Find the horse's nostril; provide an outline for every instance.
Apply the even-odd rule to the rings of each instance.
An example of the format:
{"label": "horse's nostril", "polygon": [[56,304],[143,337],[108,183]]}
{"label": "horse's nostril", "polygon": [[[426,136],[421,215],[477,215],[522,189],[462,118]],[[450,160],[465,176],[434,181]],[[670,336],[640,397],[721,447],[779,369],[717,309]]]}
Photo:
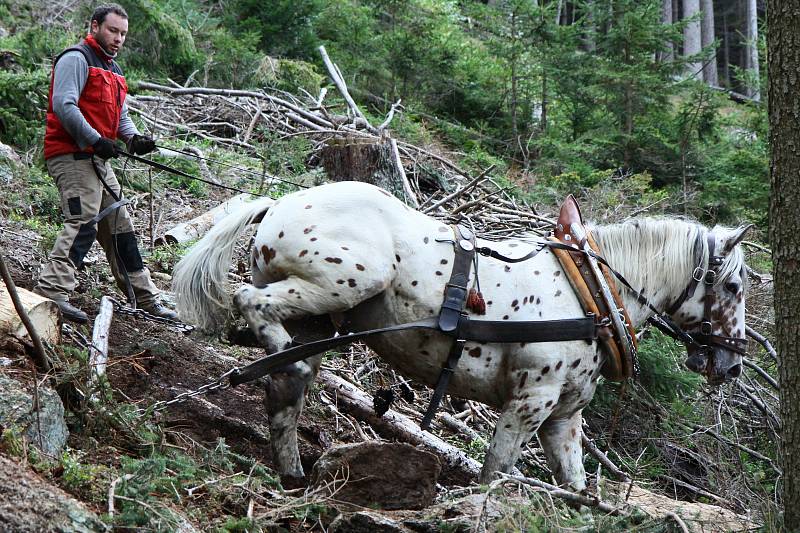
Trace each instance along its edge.
{"label": "horse's nostril", "polygon": [[741,364],[737,364],[729,368],[727,372],[727,376],[729,379],[733,379],[738,378],[741,374],[742,370],[742,366]]}

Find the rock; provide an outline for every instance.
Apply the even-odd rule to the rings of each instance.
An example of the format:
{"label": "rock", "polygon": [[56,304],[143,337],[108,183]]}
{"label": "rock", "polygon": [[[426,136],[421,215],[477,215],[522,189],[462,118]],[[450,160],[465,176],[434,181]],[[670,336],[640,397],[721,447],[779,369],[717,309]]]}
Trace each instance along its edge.
{"label": "rock", "polygon": [[10,161],[12,164],[18,166],[23,164],[18,154],[9,146],[5,144],[0,142],[0,161],[5,160]]}
{"label": "rock", "polygon": [[443,502],[436,505],[435,512],[441,512],[443,519],[452,519],[457,518],[468,524],[473,524],[477,518],[481,517],[485,520],[493,521],[499,519],[503,516],[507,506],[505,505],[496,498],[491,497],[491,493],[479,493],[468,495],[459,499]]}
{"label": "rock", "polygon": [[0,185],[8,185],[12,180],[15,174],[15,170],[20,168],[22,164],[20,157],[17,154],[10,146],[0,143]]}
{"label": "rock", "polygon": [[46,531],[83,533],[109,531],[100,519],[83,505],[58,488],[48,484],[28,469],[12,460],[0,455],[0,530],[21,533]]}
{"label": "rock", "polygon": [[399,523],[383,515],[376,513],[362,511],[353,513],[341,514],[331,523],[328,529],[329,533],[410,533],[412,530],[405,528]]}
{"label": "rock", "polygon": [[[0,427],[7,429],[16,429],[30,444],[35,446],[49,456],[58,456],[65,445],[68,435],[68,431],[64,417],[64,409],[61,399],[54,390],[43,386],[39,388],[38,392],[40,408],[38,414],[34,411],[34,396],[19,382],[13,379],[6,374],[0,373]],[[39,429],[41,427],[41,446],[40,448]]]}
{"label": "rock", "polygon": [[313,467],[310,486],[316,488],[326,487],[329,493],[335,492],[335,499],[362,507],[386,509],[423,509],[432,503],[436,493],[436,484],[442,467],[437,456],[404,443],[390,443],[371,441],[334,447],[324,453]]}

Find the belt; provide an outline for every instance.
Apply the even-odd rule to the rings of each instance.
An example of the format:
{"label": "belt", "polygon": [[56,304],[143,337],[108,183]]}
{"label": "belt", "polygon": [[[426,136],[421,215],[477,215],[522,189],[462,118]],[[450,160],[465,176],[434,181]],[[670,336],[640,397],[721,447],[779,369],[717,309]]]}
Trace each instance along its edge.
{"label": "belt", "polygon": [[93,154],[92,153],[82,152],[75,152],[71,154],[75,160],[86,160],[91,159]]}

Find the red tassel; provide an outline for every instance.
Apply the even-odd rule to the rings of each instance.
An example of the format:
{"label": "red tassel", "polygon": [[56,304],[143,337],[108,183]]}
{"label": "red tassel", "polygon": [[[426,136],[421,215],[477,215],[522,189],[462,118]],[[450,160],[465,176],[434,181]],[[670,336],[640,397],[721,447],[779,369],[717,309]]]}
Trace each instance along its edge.
{"label": "red tassel", "polygon": [[469,290],[466,305],[468,309],[479,315],[486,315],[486,304],[483,297],[482,293],[477,291],[473,288]]}

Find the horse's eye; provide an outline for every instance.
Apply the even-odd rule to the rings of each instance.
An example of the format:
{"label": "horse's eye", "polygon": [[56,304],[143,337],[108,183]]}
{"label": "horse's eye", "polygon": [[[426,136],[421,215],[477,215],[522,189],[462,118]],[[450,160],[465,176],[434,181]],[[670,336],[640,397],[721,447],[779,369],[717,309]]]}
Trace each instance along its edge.
{"label": "horse's eye", "polygon": [[740,285],[738,283],[734,282],[729,282],[724,285],[725,290],[729,292],[734,295],[738,293]]}

